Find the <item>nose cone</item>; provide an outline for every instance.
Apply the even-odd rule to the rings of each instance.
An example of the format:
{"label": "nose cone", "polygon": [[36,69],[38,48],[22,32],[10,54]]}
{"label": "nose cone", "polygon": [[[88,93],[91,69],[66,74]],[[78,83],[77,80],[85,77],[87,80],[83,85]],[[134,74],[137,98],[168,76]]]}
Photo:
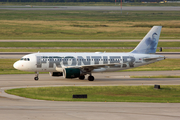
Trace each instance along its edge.
{"label": "nose cone", "polygon": [[18,62],[15,62],[13,65],[14,68],[17,69],[18,69],[19,65]]}

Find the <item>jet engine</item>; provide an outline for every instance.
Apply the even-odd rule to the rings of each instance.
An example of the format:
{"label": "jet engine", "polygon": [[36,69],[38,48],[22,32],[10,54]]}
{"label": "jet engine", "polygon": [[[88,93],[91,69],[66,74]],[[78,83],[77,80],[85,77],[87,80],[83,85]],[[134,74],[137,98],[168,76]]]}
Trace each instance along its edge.
{"label": "jet engine", "polygon": [[80,76],[81,74],[81,73],[80,69],[76,68],[64,68],[63,71],[63,77],[66,78],[76,78]]}

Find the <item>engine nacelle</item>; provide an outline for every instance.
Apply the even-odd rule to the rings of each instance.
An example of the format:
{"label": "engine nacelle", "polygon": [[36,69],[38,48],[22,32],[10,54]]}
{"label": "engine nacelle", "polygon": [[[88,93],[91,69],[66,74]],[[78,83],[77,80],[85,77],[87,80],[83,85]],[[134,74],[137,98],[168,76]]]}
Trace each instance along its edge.
{"label": "engine nacelle", "polygon": [[63,76],[63,72],[49,72],[50,76],[59,77],[59,76]]}
{"label": "engine nacelle", "polygon": [[79,77],[81,73],[80,69],[76,68],[64,68],[63,71],[63,77],[66,78],[75,78]]}

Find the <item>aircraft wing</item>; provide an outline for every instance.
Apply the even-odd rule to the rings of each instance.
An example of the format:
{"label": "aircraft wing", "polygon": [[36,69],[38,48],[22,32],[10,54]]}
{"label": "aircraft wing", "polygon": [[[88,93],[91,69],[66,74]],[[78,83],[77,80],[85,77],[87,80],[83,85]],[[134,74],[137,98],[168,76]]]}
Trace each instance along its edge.
{"label": "aircraft wing", "polygon": [[67,68],[88,68],[95,69],[101,67],[109,66],[120,65],[120,63],[113,63],[109,64],[101,64],[89,65],[75,66],[67,66]]}
{"label": "aircraft wing", "polygon": [[62,72],[63,70],[63,68],[77,68],[82,69],[88,71],[93,71],[91,70],[96,69],[102,67],[108,66],[121,65],[120,63],[112,63],[110,64],[99,64],[101,65],[97,64],[93,65],[89,65],[75,66],[68,66],[56,67],[56,70]]}

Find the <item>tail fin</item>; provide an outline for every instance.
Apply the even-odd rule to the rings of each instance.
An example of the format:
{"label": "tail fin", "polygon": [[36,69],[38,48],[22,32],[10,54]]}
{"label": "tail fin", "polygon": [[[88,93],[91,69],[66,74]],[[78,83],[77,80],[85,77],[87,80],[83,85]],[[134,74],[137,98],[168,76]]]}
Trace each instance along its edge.
{"label": "tail fin", "polygon": [[156,52],[157,47],[161,31],[162,26],[153,26],[153,27],[146,35],[143,39],[137,46],[132,52],[131,50],[131,53],[135,53],[146,54],[151,54]]}

